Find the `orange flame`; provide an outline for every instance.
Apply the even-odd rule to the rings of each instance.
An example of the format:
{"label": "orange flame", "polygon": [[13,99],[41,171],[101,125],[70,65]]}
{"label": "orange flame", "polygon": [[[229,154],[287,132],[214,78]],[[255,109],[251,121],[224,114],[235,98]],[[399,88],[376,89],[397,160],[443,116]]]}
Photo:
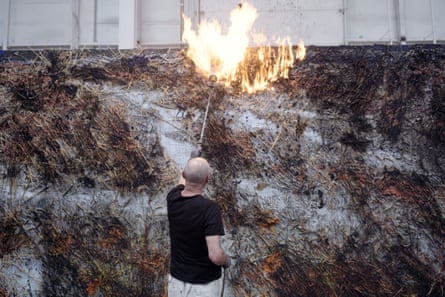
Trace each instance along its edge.
{"label": "orange flame", "polygon": [[206,75],[216,75],[218,79],[229,85],[233,82],[240,81],[242,90],[249,93],[266,89],[270,83],[280,78],[288,78],[289,70],[296,59],[304,60],[305,50],[304,44],[301,40],[294,55],[289,37],[278,42],[280,44],[276,50],[269,45],[257,47],[248,51],[250,40],[250,31],[258,15],[256,9],[248,3],[244,3],[231,11],[230,18],[231,25],[228,29],[227,34],[223,34],[220,24],[216,21],[205,21],[201,22],[196,33],[191,27],[191,20],[184,15],[184,25],[183,40],[188,43],[188,57],[192,59],[197,67]]}

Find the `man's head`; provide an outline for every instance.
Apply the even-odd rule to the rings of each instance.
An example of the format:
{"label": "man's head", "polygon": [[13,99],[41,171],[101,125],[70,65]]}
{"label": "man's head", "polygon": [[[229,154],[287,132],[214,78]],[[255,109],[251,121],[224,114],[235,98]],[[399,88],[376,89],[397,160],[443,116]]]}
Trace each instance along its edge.
{"label": "man's head", "polygon": [[205,185],[208,181],[210,173],[210,167],[207,161],[204,158],[198,157],[197,158],[193,158],[188,161],[185,167],[183,172],[183,176],[187,183]]}

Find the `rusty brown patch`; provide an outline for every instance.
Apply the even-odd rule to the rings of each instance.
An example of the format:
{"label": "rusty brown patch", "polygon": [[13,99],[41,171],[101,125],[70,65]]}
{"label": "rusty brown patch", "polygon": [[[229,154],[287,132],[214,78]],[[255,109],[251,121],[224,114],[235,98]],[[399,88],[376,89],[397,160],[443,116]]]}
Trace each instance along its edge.
{"label": "rusty brown patch", "polygon": [[282,258],[280,253],[278,252],[275,253],[270,255],[265,259],[263,263],[264,271],[268,273],[275,273],[281,265]]}

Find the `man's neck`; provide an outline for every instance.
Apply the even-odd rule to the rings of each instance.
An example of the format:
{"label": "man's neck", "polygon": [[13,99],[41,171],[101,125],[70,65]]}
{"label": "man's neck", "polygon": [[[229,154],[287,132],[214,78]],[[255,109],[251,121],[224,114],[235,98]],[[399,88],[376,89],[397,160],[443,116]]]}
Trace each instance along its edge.
{"label": "man's neck", "polygon": [[182,196],[185,197],[190,197],[198,195],[200,195],[204,192],[203,191],[202,187],[198,186],[194,186],[188,185],[186,184],[184,189],[181,193]]}

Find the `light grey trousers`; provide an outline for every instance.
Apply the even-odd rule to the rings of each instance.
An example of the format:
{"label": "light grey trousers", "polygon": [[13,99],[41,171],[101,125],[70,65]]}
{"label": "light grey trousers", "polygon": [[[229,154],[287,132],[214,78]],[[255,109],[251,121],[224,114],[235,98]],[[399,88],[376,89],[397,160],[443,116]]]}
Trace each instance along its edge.
{"label": "light grey trousers", "polygon": [[211,282],[206,284],[192,284],[184,282],[173,277],[169,273],[168,278],[168,297],[217,297],[221,296],[221,294],[223,283],[223,279],[222,277],[217,280]]}

